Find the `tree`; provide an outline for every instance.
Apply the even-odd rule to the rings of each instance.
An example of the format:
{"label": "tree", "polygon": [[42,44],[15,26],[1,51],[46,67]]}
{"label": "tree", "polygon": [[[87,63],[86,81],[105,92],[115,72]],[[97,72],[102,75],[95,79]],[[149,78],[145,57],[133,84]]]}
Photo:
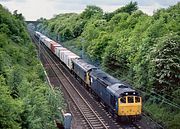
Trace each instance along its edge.
{"label": "tree", "polygon": [[94,40],[92,40],[93,43],[89,46],[88,47],[87,51],[92,57],[93,58],[96,60],[100,61],[101,63],[103,54],[105,51],[106,46],[107,48],[109,41],[110,43],[111,38],[112,37],[108,36],[108,34],[104,32],[102,32],[100,33],[98,38]]}
{"label": "tree", "polygon": [[18,10],[15,10],[13,13],[14,16],[21,21],[24,21],[25,19],[21,13],[19,14],[18,15]]}
{"label": "tree", "polygon": [[3,129],[11,128],[16,129],[14,128],[19,129],[20,129],[20,125],[19,121],[21,120],[19,116],[19,115],[22,111],[22,101],[20,100],[16,100],[11,97],[8,87],[5,83],[5,77],[4,79],[1,75],[0,77],[0,104],[1,102],[0,111],[0,128]]}
{"label": "tree", "polygon": [[133,2],[131,1],[130,3],[125,6],[118,9],[111,13],[105,13],[104,17],[107,21],[111,20],[111,18],[115,16],[117,14],[122,13],[126,13],[130,14],[130,15],[138,9],[137,2]]}
{"label": "tree", "polygon": [[137,10],[138,9],[137,2],[133,2],[131,1],[130,3],[125,6],[121,8],[116,10],[115,13],[122,13],[123,12],[131,14]]}
{"label": "tree", "polygon": [[154,85],[157,90],[162,93],[172,95],[173,91],[177,90],[180,85],[180,78],[179,76],[180,72],[180,68],[179,63],[180,65],[180,58],[179,60],[180,55],[179,51],[180,45],[180,36],[174,33],[172,33],[159,39],[159,44],[157,44],[153,52],[154,62],[155,63],[154,65],[156,70],[155,73],[156,77],[155,75],[156,80],[155,85]]}
{"label": "tree", "polygon": [[[60,112],[58,111],[58,107],[63,108],[63,100],[62,96],[55,95],[52,89],[49,88],[45,81],[45,75],[43,69],[38,60],[36,54],[35,48],[32,44],[30,40],[29,36],[25,27],[24,21],[21,16],[15,11],[13,15],[5,9],[0,5],[0,104],[1,102],[0,111],[0,128],[5,129],[10,128],[14,129],[25,128],[37,129],[38,128],[55,128],[54,119],[56,118],[60,119]],[[61,100],[62,103],[55,103],[55,101]],[[49,97],[57,99],[53,102]]]}
{"label": "tree", "polygon": [[82,12],[81,17],[84,19],[89,19],[94,16],[102,16],[103,12],[104,11],[100,8],[96,6],[88,5],[85,10],[85,11]]}

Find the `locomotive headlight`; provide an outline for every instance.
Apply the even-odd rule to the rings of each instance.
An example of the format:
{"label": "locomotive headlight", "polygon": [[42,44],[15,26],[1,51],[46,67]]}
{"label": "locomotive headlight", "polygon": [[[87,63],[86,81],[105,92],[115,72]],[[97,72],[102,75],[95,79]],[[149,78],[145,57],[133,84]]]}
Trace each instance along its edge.
{"label": "locomotive headlight", "polygon": [[128,95],[128,93],[125,94]]}
{"label": "locomotive headlight", "polygon": [[135,92],[132,93],[135,95]]}

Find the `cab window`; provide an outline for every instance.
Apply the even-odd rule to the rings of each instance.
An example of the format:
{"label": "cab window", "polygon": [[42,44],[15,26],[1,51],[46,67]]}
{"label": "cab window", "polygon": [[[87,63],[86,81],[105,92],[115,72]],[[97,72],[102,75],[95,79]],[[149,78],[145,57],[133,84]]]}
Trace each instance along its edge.
{"label": "cab window", "polygon": [[134,103],[134,97],[132,96],[130,97],[128,97],[128,103]]}
{"label": "cab window", "polygon": [[126,97],[122,97],[120,100],[121,103],[126,103]]}
{"label": "cab window", "polygon": [[140,98],[139,97],[135,97],[135,103],[139,103],[140,102]]}

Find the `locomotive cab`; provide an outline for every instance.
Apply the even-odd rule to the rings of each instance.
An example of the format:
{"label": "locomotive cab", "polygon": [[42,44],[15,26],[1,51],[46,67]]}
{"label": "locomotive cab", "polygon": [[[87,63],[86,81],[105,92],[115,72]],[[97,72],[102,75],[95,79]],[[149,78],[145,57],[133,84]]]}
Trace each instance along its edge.
{"label": "locomotive cab", "polygon": [[[109,100],[111,108],[115,109],[116,112],[119,117],[126,117],[131,119],[132,121],[133,119],[137,120],[141,117],[142,109],[142,100],[140,95],[133,89],[127,84],[120,82],[107,87],[107,89],[110,94],[110,98]],[[115,104],[112,103],[115,102]]]}
{"label": "locomotive cab", "polygon": [[[122,96],[118,98],[118,115],[121,116],[136,116],[134,117],[138,116],[137,117],[141,115],[142,109],[142,100],[140,96],[139,95],[128,95],[128,93],[125,93],[125,95],[122,95]],[[135,94],[135,92],[133,93]]]}

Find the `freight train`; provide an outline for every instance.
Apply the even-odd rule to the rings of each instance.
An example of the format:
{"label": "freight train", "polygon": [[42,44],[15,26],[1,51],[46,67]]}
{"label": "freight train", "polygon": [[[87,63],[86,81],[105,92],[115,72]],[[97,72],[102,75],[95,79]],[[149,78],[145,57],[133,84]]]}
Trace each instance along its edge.
{"label": "freight train", "polygon": [[77,55],[67,49],[61,45],[47,37],[39,32],[36,31],[34,35],[37,39],[47,47],[60,59],[73,74],[83,85],[84,86],[90,90],[92,94],[96,96],[105,106],[107,109],[120,118],[124,118],[139,120],[141,116],[142,110],[142,99],[140,95],[129,85],[119,80],[104,72],[100,69],[86,62]]}

